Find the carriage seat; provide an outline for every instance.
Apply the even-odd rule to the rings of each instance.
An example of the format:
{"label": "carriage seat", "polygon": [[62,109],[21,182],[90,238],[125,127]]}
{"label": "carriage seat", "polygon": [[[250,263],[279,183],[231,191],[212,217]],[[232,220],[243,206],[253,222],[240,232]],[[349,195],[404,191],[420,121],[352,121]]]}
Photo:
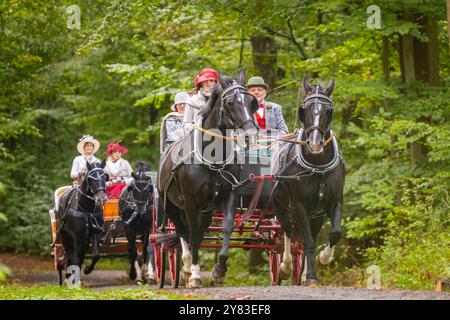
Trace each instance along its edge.
{"label": "carriage seat", "polygon": [[72,186],[64,186],[57,188],[54,193],[54,204],[55,202],[54,210],[57,211],[58,209],[60,200],[64,193],[72,188]]}

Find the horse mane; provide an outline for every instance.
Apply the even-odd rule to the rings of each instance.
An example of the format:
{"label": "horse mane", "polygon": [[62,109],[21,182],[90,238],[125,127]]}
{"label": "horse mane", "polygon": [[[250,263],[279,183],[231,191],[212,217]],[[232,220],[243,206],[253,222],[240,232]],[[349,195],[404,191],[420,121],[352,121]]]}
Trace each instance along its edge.
{"label": "horse mane", "polygon": [[200,110],[200,114],[205,118],[211,113],[214,108],[215,105],[217,100],[220,96],[224,88],[231,86],[233,82],[238,80],[232,77],[222,77],[221,82],[222,86],[218,85],[214,86],[214,87],[209,98],[207,102],[204,106],[202,106]]}

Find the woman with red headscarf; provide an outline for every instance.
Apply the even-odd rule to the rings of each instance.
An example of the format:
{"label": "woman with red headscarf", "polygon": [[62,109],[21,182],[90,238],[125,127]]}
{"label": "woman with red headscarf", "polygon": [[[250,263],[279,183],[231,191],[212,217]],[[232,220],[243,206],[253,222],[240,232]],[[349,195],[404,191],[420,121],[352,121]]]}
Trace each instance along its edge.
{"label": "woman with red headscarf", "polygon": [[106,156],[108,156],[104,170],[109,176],[109,180],[106,184],[108,197],[120,198],[120,194],[123,188],[130,184],[134,180],[131,176],[132,170],[131,166],[128,161],[122,158],[123,155],[128,152],[128,149],[116,142],[109,144],[105,153]]}
{"label": "woman with red headscarf", "polygon": [[219,83],[219,73],[215,70],[211,68],[205,68],[195,77],[194,84],[195,88],[191,97],[191,105],[186,106],[183,120],[185,133],[187,133],[192,130],[192,124],[196,123],[198,119],[198,115],[201,107],[206,104],[212,91],[213,87]]}

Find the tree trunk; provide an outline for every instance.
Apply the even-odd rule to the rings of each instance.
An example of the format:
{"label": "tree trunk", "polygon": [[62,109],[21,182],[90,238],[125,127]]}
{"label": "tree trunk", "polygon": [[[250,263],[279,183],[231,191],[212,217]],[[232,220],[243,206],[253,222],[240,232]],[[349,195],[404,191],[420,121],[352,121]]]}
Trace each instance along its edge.
{"label": "tree trunk", "polygon": [[415,68],[413,40],[412,36],[408,35],[404,35],[400,37],[401,64],[402,62],[402,78],[404,83],[412,82],[416,80],[415,75]]}
{"label": "tree trunk", "polygon": [[448,24],[447,22],[448,26],[447,26],[448,28],[448,35],[449,45],[450,43],[450,0],[447,0],[447,18]]}
{"label": "tree trunk", "polygon": [[382,49],[381,58],[382,62],[383,74],[384,81],[385,81],[387,85],[390,81],[390,74],[389,55],[389,38],[385,35],[382,39]]}
{"label": "tree trunk", "polygon": [[255,35],[251,37],[251,41],[253,52],[253,62],[255,70],[259,73],[259,76],[263,77],[265,81],[269,86],[273,88],[277,79],[277,53],[276,46],[274,37],[269,36],[259,35]]}
{"label": "tree trunk", "polygon": [[[399,45],[400,53],[400,61],[402,73],[402,79],[405,84],[416,80],[420,80],[433,86],[439,85],[439,46],[437,37],[438,31],[437,22],[433,20],[431,16],[415,16],[408,19],[419,23],[421,31],[427,35],[428,41],[423,42],[409,35],[401,36]],[[413,166],[421,166],[425,160],[427,152],[424,141],[411,142],[409,149],[411,162]],[[417,121],[430,121],[426,118],[422,118]]]}

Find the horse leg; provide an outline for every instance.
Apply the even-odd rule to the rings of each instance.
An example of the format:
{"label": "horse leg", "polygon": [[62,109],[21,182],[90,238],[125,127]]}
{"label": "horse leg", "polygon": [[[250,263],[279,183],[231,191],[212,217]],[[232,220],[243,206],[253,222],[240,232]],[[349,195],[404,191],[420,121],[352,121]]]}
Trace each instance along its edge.
{"label": "horse leg", "polygon": [[137,259],[138,253],[137,255],[136,240],[136,231],[134,227],[135,226],[128,226],[124,229],[126,229],[126,234],[128,242],[128,254],[130,263],[130,267],[129,276],[130,280],[138,282],[140,280],[138,276],[138,271],[140,271],[139,266]]}
{"label": "horse leg", "polygon": [[93,270],[96,264],[100,258],[99,247],[99,234],[96,233],[92,235],[93,255],[92,257],[91,264],[85,267],[83,271],[84,271],[84,274],[90,274]]}
{"label": "horse leg", "polygon": [[342,205],[339,201],[335,206],[330,217],[331,225],[331,229],[329,235],[329,239],[330,243],[325,249],[321,251],[317,259],[321,265],[328,265],[333,260],[334,250],[336,245],[340,238],[341,234],[341,209]]}
{"label": "horse leg", "polygon": [[143,261],[141,269],[141,271],[144,282],[149,283],[150,283],[155,280],[155,278],[152,264],[150,262],[150,257],[153,258],[151,254],[150,249],[149,240],[149,229],[146,230],[148,231],[142,230],[142,235],[141,239],[142,243],[142,251]]}
{"label": "horse leg", "polygon": [[188,282],[190,288],[197,288],[201,287],[201,281],[199,259],[199,250],[202,238],[203,238],[203,233],[200,227],[198,212],[191,209],[190,211],[186,210],[187,218],[189,227],[189,231],[190,241],[192,249],[192,264],[190,269],[191,273]]}
{"label": "horse leg", "polygon": [[[234,227],[235,205],[235,192],[232,192],[229,197],[225,200],[224,215],[222,225],[224,237],[223,244],[218,257],[218,261],[215,265],[212,272],[212,277],[215,284],[223,284],[224,280],[227,270],[227,264],[229,245],[231,237]],[[203,226],[202,224],[202,230],[205,231],[209,226],[211,222],[210,218]]]}
{"label": "horse leg", "polygon": [[283,258],[280,266],[279,275],[281,279],[285,280],[289,279],[292,272],[292,261],[291,244],[291,240],[289,236],[291,231],[291,226],[289,222],[288,209],[283,201],[275,194],[273,201],[274,206],[276,210],[277,217],[279,218],[282,228],[285,232],[284,233],[284,249]]}
{"label": "horse leg", "polygon": [[180,239],[182,250],[182,257],[183,265],[182,270],[183,278],[187,284],[189,280],[189,279],[191,275],[191,271],[190,271],[192,263],[192,257],[189,250],[187,242],[185,241],[183,237],[180,237]]}
{"label": "horse leg", "polygon": [[294,201],[295,208],[297,213],[298,221],[298,226],[302,232],[303,244],[305,253],[306,269],[306,280],[305,284],[308,286],[314,285],[318,285],[319,283],[315,273],[314,266],[315,241],[313,237],[311,228],[310,219],[302,203],[298,201]]}
{"label": "horse leg", "polygon": [[292,261],[291,244],[291,240],[285,232],[284,235],[284,248],[283,257],[282,261],[280,265],[279,276],[284,280],[290,279],[289,278],[292,272]]}

